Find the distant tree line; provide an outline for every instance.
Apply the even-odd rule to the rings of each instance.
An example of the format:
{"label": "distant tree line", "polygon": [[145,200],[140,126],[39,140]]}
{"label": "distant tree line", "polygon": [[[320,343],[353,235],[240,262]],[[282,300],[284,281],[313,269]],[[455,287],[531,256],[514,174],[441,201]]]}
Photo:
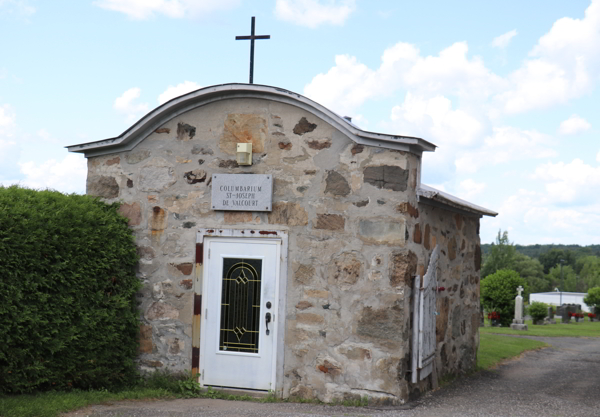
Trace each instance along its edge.
{"label": "distant tree line", "polygon": [[[600,245],[581,246],[577,245],[532,245],[526,246],[516,245],[509,241],[508,232],[499,231],[495,243],[482,245],[483,265],[480,278],[484,279],[500,270],[511,270],[517,272],[525,281],[527,294],[531,293],[552,291],[556,288],[566,292],[587,292],[589,288],[600,287]],[[561,263],[562,265],[562,279],[561,276]]]}

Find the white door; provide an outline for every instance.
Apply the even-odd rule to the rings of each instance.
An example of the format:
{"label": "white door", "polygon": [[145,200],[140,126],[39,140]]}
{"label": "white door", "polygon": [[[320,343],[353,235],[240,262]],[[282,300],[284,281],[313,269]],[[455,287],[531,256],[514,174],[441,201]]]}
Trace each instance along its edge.
{"label": "white door", "polygon": [[205,303],[201,340],[201,375],[200,380],[202,385],[229,387],[263,390],[275,389],[275,361],[277,333],[275,322],[281,318],[275,316],[278,305],[278,291],[280,240],[269,240],[229,238],[207,238],[204,245],[206,264],[204,271],[204,297]]}
{"label": "white door", "polygon": [[432,373],[436,350],[436,297],[438,288],[437,285],[437,266],[440,250],[439,245],[437,245],[432,253],[426,274],[421,280],[421,276],[416,276],[414,283],[413,294],[413,329],[412,352],[412,382],[415,383],[425,378]]}

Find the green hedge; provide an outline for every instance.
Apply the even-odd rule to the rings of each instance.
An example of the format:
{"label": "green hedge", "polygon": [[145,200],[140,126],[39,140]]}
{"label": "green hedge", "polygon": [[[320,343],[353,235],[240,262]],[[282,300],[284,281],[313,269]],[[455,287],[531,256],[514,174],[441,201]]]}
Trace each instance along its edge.
{"label": "green hedge", "polygon": [[514,318],[515,310],[515,301],[518,286],[522,286],[525,290],[522,298],[527,299],[528,293],[526,281],[520,277],[518,273],[512,270],[501,269],[481,280],[480,284],[481,294],[481,301],[488,312],[496,311],[500,316],[499,321],[504,326],[509,326]]}
{"label": "green hedge", "polygon": [[134,359],[136,355],[139,320],[135,297],[140,284],[133,271],[138,259],[132,234],[127,225],[127,220],[118,213],[119,204],[108,205],[92,197],[77,195],[66,195],[52,191],[37,191],[14,186],[7,188],[0,187],[0,393],[19,393],[52,389],[91,389],[102,388],[113,389],[131,383],[137,375]]}

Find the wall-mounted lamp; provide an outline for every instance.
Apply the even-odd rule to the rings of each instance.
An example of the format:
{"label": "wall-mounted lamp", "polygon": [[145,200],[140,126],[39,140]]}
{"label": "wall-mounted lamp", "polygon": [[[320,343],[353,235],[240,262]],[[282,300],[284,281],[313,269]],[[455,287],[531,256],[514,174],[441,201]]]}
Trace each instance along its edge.
{"label": "wall-mounted lamp", "polygon": [[244,166],[252,165],[252,143],[237,143],[237,161],[238,165],[246,165]]}

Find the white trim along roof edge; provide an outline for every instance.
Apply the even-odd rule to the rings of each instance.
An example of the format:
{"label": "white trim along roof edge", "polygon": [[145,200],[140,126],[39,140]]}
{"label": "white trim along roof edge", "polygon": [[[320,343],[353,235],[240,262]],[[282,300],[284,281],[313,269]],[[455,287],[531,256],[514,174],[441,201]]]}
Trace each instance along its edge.
{"label": "white trim along roof edge", "polygon": [[119,136],[97,141],[67,146],[69,152],[84,153],[85,157],[97,156],[130,150],[163,124],[176,117],[195,108],[225,99],[248,98],[267,99],[292,105],[303,109],[326,121],[345,134],[359,144],[412,152],[420,156],[423,151],[435,151],[436,145],[420,138],[376,133],[362,130],[347,120],[321,105],[301,95],[284,89],[262,85],[233,83],[219,85],[203,88],[175,98],[152,110]]}
{"label": "white trim along roof edge", "polygon": [[436,206],[441,205],[459,212],[472,215],[496,217],[498,213],[466,201],[421,183],[417,193],[420,202]]}

